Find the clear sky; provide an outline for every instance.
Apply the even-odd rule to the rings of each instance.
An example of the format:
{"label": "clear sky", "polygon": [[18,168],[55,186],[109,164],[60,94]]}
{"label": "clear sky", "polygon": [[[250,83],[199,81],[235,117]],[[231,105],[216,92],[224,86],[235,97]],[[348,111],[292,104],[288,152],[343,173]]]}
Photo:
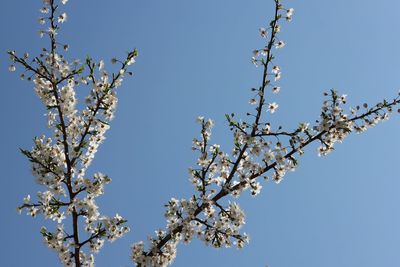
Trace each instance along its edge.
{"label": "clear sky", "polygon": [[[105,142],[100,149],[90,170],[108,174],[113,180],[99,201],[102,212],[111,215],[118,212],[129,220],[132,231],[123,238],[111,244],[107,243],[97,258],[97,267],[119,267],[132,266],[129,257],[131,243],[145,238],[165,226],[163,205],[172,197],[189,197],[192,192],[186,169],[195,164],[196,156],[191,150],[191,140],[200,133],[195,119],[199,114],[216,120],[213,141],[230,151],[232,139],[224,118],[225,113],[234,112],[244,118],[249,109],[250,88],[259,85],[261,72],[250,63],[251,51],[263,44],[258,35],[258,28],[267,24],[272,16],[273,0],[208,0],[198,1],[176,0],[111,0],[70,1],[65,8],[69,17],[58,38],[70,44],[69,58],[83,58],[88,54],[97,59],[110,59],[136,47],[140,54],[134,67],[135,77],[126,79],[119,91],[118,109]],[[400,266],[400,193],[399,156],[400,115],[394,114],[390,121],[383,123],[361,135],[353,135],[337,146],[335,151],[327,157],[318,158],[315,146],[308,148],[297,171],[286,176],[281,184],[266,183],[259,197],[253,199],[246,194],[239,200],[247,215],[245,230],[251,237],[251,242],[242,251],[233,248],[216,250],[205,246],[196,240],[189,245],[180,245],[174,267],[223,266],[235,267],[252,266],[288,267],[297,266],[313,267]],[[397,13],[400,3],[396,0],[341,0],[331,1],[309,0],[300,1],[282,0],[286,6],[295,8],[293,23],[283,25],[281,37],[288,44],[280,52],[276,61],[282,68],[282,92],[273,99],[281,106],[271,119],[288,129],[296,127],[299,122],[317,120],[323,99],[322,92],[333,87],[348,95],[350,105],[379,102],[383,97],[394,97],[400,87],[400,24]],[[44,133],[46,125],[43,107],[32,89],[34,84],[20,81],[16,73],[8,73],[7,49],[36,54],[48,43],[37,36],[40,0],[0,1],[0,80],[2,94],[0,143],[1,190],[0,199],[2,239],[0,253],[1,265],[9,267],[35,266],[59,266],[57,255],[43,245],[39,230],[44,221],[16,214],[16,208],[27,194],[34,195],[39,189],[29,171],[29,163],[19,152],[19,147],[31,149],[33,137]]]}

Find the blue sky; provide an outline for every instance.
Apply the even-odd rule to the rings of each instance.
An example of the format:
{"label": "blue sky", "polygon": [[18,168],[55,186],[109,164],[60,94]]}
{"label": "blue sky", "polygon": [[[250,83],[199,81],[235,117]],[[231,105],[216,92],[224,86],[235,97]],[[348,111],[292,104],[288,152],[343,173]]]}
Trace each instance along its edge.
{"label": "blue sky", "polygon": [[[191,140],[200,133],[195,119],[199,114],[216,120],[213,140],[227,150],[231,149],[231,138],[223,114],[234,112],[243,118],[249,109],[250,88],[259,85],[261,72],[250,63],[252,49],[262,46],[262,41],[258,36],[258,28],[267,24],[272,15],[272,0],[232,1],[223,0],[217,1],[158,0],[72,1],[64,8],[69,17],[60,34],[60,40],[70,44],[69,58],[83,58],[88,54],[97,59],[109,60],[135,47],[139,50],[140,55],[133,69],[135,77],[126,79],[119,91],[118,110],[106,140],[100,149],[90,170],[107,173],[113,180],[99,200],[101,210],[106,214],[112,215],[118,212],[129,220],[132,231],[122,239],[107,245],[97,257],[98,267],[133,266],[129,260],[130,244],[143,239],[165,225],[163,205],[172,197],[189,197],[192,192],[186,169],[195,164],[196,156],[191,150]],[[308,148],[296,172],[288,174],[281,184],[266,183],[259,198],[251,198],[246,194],[239,200],[247,215],[245,230],[251,237],[251,243],[242,250],[209,248],[197,241],[179,246],[177,258],[173,266],[261,266],[280,267],[303,266],[311,267],[400,266],[400,234],[398,153],[399,149],[400,117],[394,113],[391,119],[361,135],[352,135],[331,154],[323,158],[317,157],[315,146]],[[296,8],[293,22],[283,25],[281,37],[288,45],[277,55],[277,63],[282,67],[281,93],[272,99],[281,105],[271,120],[291,130],[300,122],[317,120],[323,98],[323,91],[333,88],[349,95],[349,105],[378,102],[384,97],[394,97],[400,87],[399,21],[395,13],[400,7],[399,0],[351,0],[323,1],[311,0],[297,1],[285,0],[284,5]],[[48,43],[37,36],[40,0],[0,2],[0,52],[0,82],[3,96],[0,111],[2,123],[0,161],[2,180],[0,200],[2,235],[1,261],[3,266],[58,266],[57,256],[43,245],[39,230],[44,221],[15,213],[15,208],[26,194],[34,195],[39,189],[29,171],[29,163],[19,152],[19,147],[31,148],[33,137],[44,133],[46,125],[44,109],[34,93],[32,84],[20,81],[16,73],[8,73],[7,49],[36,54]]]}

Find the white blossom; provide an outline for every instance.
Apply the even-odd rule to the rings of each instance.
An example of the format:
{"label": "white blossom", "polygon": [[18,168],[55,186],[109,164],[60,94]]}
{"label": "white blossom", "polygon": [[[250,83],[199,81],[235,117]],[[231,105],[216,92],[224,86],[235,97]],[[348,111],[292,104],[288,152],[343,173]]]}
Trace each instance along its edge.
{"label": "white blossom", "polygon": [[275,44],[275,47],[278,49],[283,48],[285,45],[286,44],[282,41],[277,41],[279,42]]}
{"label": "white blossom", "polygon": [[272,92],[275,94],[279,93],[281,89],[282,88],[278,86],[274,86],[272,89]]}
{"label": "white blossom", "polygon": [[274,103],[269,103],[268,106],[268,110],[271,112],[269,113],[274,113],[277,109],[279,106],[276,102],[272,102]]}
{"label": "white blossom", "polygon": [[289,8],[286,13],[286,19],[289,21],[293,20],[292,19],[293,13],[294,15],[294,10],[293,8]]}
{"label": "white blossom", "polygon": [[263,38],[266,38],[267,36],[267,32],[266,28],[263,28],[263,27],[259,29],[260,36]]}
{"label": "white blossom", "polygon": [[64,23],[67,19],[67,15],[64,11],[64,13],[60,14],[58,18],[58,22],[60,23]]}

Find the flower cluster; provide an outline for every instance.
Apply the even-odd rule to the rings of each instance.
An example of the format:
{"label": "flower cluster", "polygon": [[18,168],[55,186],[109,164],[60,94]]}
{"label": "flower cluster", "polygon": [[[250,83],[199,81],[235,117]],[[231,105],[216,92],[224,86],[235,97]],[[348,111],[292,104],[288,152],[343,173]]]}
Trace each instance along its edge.
{"label": "flower cluster", "polygon": [[[37,193],[37,201],[31,201],[29,194],[17,211],[26,210],[29,215],[34,216],[41,214],[47,219],[57,221],[57,228],[52,232],[43,227],[41,232],[47,245],[57,252],[62,263],[66,266],[94,266],[94,253],[100,251],[105,239],[113,241],[128,232],[129,228],[125,226],[126,220],[119,215],[112,217],[101,215],[95,199],[104,193],[104,186],[112,180],[106,175],[97,173],[91,178],[86,175],[86,170],[90,165],[100,144],[104,141],[106,132],[109,128],[109,122],[113,119],[117,103],[116,88],[120,86],[126,74],[133,75],[126,69],[135,62],[137,51],[133,50],[122,60],[113,59],[111,63],[117,63],[121,65],[116,73],[107,73],[103,59],[97,63],[89,57],[82,63],[78,60],[69,61],[59,53],[60,47],[64,50],[68,50],[68,45],[57,42],[56,38],[61,24],[67,21],[67,14],[59,11],[55,0],[45,0],[41,10],[42,16],[38,19],[41,25],[47,24],[48,28],[40,30],[40,35],[49,37],[50,49],[43,48],[43,53],[31,60],[27,52],[21,57],[14,51],[8,52],[13,63],[9,66],[10,71],[15,71],[18,63],[25,71],[20,77],[34,82],[34,89],[47,109],[47,124],[52,133],[51,137],[42,136],[34,138],[34,148],[21,151],[32,163],[32,173],[36,178],[37,183],[45,187],[45,191]],[[90,92],[87,98],[83,110],[77,110],[78,102],[75,91],[77,86],[90,86]],[[67,216],[72,218],[72,225],[66,228],[62,223]],[[62,0],[60,4],[66,4],[68,0]],[[85,251],[84,245],[89,246]]]}
{"label": "flower cluster", "polygon": [[329,92],[325,93],[325,96],[329,96],[330,100],[324,101],[321,113],[320,120],[316,120],[319,124],[314,127],[315,131],[325,133],[318,138],[321,144],[318,150],[319,155],[325,155],[332,151],[334,143],[343,141],[344,138],[350,133],[354,131],[358,133],[361,133],[374,126],[378,123],[382,121],[388,120],[394,106],[399,103],[399,96],[395,98],[390,102],[386,100],[368,109],[368,104],[363,105],[364,112],[360,114],[360,106],[350,109],[352,114],[346,114],[341,105],[346,103],[347,94],[339,96],[337,92],[333,89]]}
{"label": "flower cluster", "polygon": [[172,263],[176,256],[176,247],[179,242],[175,239],[171,239],[168,243],[163,246],[163,251],[159,251],[154,245],[152,251],[151,249],[152,254],[157,255],[153,257],[148,257],[144,251],[144,244],[142,241],[135,243],[132,247],[132,260],[139,266],[152,266],[156,267],[167,266]]}
{"label": "flower cluster", "polygon": [[[166,266],[172,263],[176,256],[176,247],[179,242],[189,243],[194,236],[204,241],[206,245],[210,245],[217,248],[222,247],[230,247],[234,245],[241,249],[248,240],[248,236],[245,234],[241,235],[239,231],[241,226],[245,224],[245,220],[244,213],[237,203],[231,203],[225,208],[220,207],[220,211],[217,213],[210,201],[202,207],[199,206],[200,201],[194,196],[189,200],[179,200],[172,198],[166,206],[167,210],[165,216],[168,222],[167,229],[169,233],[168,236],[165,231],[160,230],[156,231],[156,237],[150,239],[150,248],[148,253],[145,252],[144,242],[140,241],[132,246],[132,258],[134,262],[140,266]],[[168,239],[167,243],[163,242]]]}

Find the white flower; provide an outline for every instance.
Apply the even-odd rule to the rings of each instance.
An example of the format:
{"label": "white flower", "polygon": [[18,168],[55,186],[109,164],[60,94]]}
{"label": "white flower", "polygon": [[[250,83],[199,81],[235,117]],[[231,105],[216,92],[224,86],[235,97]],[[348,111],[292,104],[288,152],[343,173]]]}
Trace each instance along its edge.
{"label": "white flower", "polygon": [[262,56],[267,56],[268,55],[268,51],[269,51],[267,47],[266,47],[264,48],[260,51],[260,52]]}
{"label": "white flower", "polygon": [[61,3],[65,5],[68,1],[69,0],[61,0]]}
{"label": "white flower", "polygon": [[214,121],[212,119],[208,119],[206,123],[205,122],[205,127],[208,128],[212,128],[214,125]]}
{"label": "white flower", "polygon": [[40,10],[41,13],[45,14],[49,13],[49,9],[46,7],[42,7]]}
{"label": "white flower", "polygon": [[279,73],[280,69],[280,67],[278,66],[273,66],[272,71],[272,73],[277,74]]}
{"label": "white flower", "polygon": [[344,94],[339,98],[341,103],[345,104],[347,99],[347,95],[345,94]]}
{"label": "white flower", "polygon": [[281,73],[279,72],[275,74],[275,81],[279,80],[281,77]]}
{"label": "white flower", "polygon": [[266,29],[262,27],[262,28],[259,29],[260,36],[264,38],[266,38],[267,34],[267,30]]}
{"label": "white flower", "polygon": [[270,133],[270,129],[271,127],[269,123],[267,123],[262,131],[263,131],[264,134],[266,134]]}
{"label": "white flower", "polygon": [[257,196],[260,192],[262,188],[261,184],[258,182],[257,182],[252,185],[252,189],[251,192],[252,196]]}
{"label": "white flower", "polygon": [[269,103],[268,105],[268,109],[272,115],[275,111],[276,111],[279,106],[276,102],[272,102],[274,103]]}
{"label": "white flower", "polygon": [[102,71],[104,68],[104,64],[105,66],[104,61],[105,60],[100,60],[99,65],[99,71]]}
{"label": "white flower", "polygon": [[278,86],[274,86],[272,89],[272,92],[275,94],[279,93],[281,89],[282,88]]}
{"label": "white flower", "polygon": [[16,71],[16,66],[13,64],[11,64],[8,69],[9,69],[10,72],[12,72]]}
{"label": "white flower", "polygon": [[49,34],[55,36],[53,35],[57,35],[57,33],[56,28],[50,27],[49,26],[48,32]]}
{"label": "white flower", "polygon": [[287,11],[286,16],[286,18],[289,22],[291,20],[294,12],[294,9],[293,8],[289,8]]}
{"label": "white flower", "polygon": [[59,14],[58,21],[60,23],[64,23],[67,19],[67,15],[65,12],[63,13],[60,15]]}
{"label": "white flower", "polygon": [[258,62],[256,58],[254,57],[253,56],[251,60],[252,64],[254,64],[257,68],[258,66]]}
{"label": "white flower", "polygon": [[306,131],[309,127],[309,123],[302,122],[304,123],[300,123],[299,128],[301,132],[302,132]]}
{"label": "white flower", "polygon": [[211,146],[210,147],[209,149],[211,153],[215,153],[219,151],[220,147],[220,145],[216,144],[215,144]]}
{"label": "white flower", "polygon": [[282,48],[286,45],[285,44],[283,41],[279,41],[279,42],[275,44],[275,47],[278,49]]}

